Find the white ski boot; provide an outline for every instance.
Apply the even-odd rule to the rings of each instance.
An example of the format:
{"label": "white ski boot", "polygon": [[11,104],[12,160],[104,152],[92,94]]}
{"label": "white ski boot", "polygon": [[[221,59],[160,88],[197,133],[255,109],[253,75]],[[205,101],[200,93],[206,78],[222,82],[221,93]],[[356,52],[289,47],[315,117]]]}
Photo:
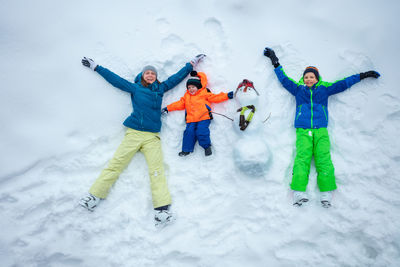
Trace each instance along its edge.
{"label": "white ski boot", "polygon": [[322,207],[327,208],[331,207],[331,203],[333,194],[333,191],[327,191],[325,192],[321,192],[320,199]]}
{"label": "white ski boot", "polygon": [[173,222],[175,219],[171,211],[169,210],[155,210],[155,218],[154,216],[155,221],[155,225],[158,229],[159,228],[163,227]]}
{"label": "white ski boot", "polygon": [[93,211],[95,207],[99,204],[100,200],[101,199],[89,193],[87,195],[80,199],[79,204],[83,207],[90,211]]}
{"label": "white ski boot", "polygon": [[303,203],[305,203],[309,201],[308,197],[306,193],[307,192],[297,191],[293,191],[293,205],[299,207],[303,205]]}

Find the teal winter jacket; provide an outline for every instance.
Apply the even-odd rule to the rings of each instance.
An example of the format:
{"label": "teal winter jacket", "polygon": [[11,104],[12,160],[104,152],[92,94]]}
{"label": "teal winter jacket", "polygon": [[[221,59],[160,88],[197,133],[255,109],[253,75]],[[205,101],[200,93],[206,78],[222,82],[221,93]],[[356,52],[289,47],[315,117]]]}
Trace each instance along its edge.
{"label": "teal winter jacket", "polygon": [[191,64],[187,63],[182,69],[175,74],[171,76],[165,81],[161,83],[157,81],[146,87],[141,84],[142,73],[139,73],[136,77],[134,83],[127,81],[109,70],[99,65],[96,70],[102,77],[115,87],[127,92],[130,93],[133,111],[129,117],[122,123],[127,127],[140,131],[159,132],[161,128],[161,110],[162,100],[164,93],[179,84],[193,69]]}
{"label": "teal winter jacket", "polygon": [[295,128],[303,128],[307,129],[318,128],[326,128],[328,124],[328,97],[334,94],[340,93],[349,88],[356,83],[360,81],[360,74],[356,74],[335,82],[334,83],[324,82],[321,77],[317,83],[310,88],[305,85],[302,78],[299,82],[296,82],[287,76],[281,65],[274,69],[276,74],[283,87],[286,89],[296,98],[296,112],[294,124]]}

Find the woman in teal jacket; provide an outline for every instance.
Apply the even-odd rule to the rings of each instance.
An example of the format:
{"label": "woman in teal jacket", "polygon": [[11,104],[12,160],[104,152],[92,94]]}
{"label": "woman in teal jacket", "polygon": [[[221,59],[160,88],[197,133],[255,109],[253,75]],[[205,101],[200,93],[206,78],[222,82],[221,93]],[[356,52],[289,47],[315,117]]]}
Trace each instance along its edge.
{"label": "woman in teal jacket", "polygon": [[318,186],[321,192],[321,204],[325,207],[331,207],[332,192],[337,188],[334,173],[334,168],[330,154],[330,143],[327,129],[328,121],[328,96],[342,92],[361,80],[368,77],[378,78],[380,75],[375,71],[369,71],[364,73],[356,74],[341,80],[331,83],[322,81],[317,68],[312,66],[307,67],[300,82],[296,82],[287,76],[273,50],[269,48],[265,48],[264,55],[270,58],[276,75],[283,86],[286,89],[296,98],[296,112],[294,125],[296,129],[296,154],[291,185],[291,189],[294,190],[294,205],[300,206],[309,200],[305,192],[307,187],[311,161],[313,154],[318,175],[317,180]]}
{"label": "woman in teal jacket", "polygon": [[111,187],[116,181],[121,173],[129,163],[136,152],[141,151],[144,155],[148,166],[152,195],[153,204],[155,211],[155,216],[156,226],[170,222],[173,218],[169,208],[171,203],[171,199],[164,173],[163,160],[160,137],[159,133],[161,128],[161,106],[164,93],[176,86],[193,70],[193,66],[197,64],[205,55],[198,55],[191,62],[186,64],[180,71],[170,77],[165,81],[160,83],[157,79],[157,70],[152,66],[145,66],[142,71],[137,76],[134,83],[127,81],[109,70],[97,64],[91,59],[84,57],[82,61],[83,65],[90,68],[98,73],[107,81],[115,87],[130,93],[133,110],[129,117],[123,123],[127,128],[124,139],[106,168],[102,172],[90,189],[88,194],[80,200],[80,205],[91,211],[97,206],[101,199],[105,199]]}

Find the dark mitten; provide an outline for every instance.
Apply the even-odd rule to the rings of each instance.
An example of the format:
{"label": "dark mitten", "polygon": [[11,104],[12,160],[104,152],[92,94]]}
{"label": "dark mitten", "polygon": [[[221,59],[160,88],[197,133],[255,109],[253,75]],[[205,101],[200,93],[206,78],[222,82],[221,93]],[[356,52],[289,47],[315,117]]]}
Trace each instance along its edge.
{"label": "dark mitten", "polygon": [[275,54],[275,52],[270,48],[266,47],[264,50],[264,54],[265,56],[270,58],[272,65],[276,68],[280,65],[279,62],[279,60]]}
{"label": "dark mitten", "polygon": [[162,108],[161,113],[163,115],[168,113],[168,111],[167,107],[163,107],[165,108]]}
{"label": "dark mitten", "polygon": [[380,74],[378,72],[374,71],[369,71],[361,73],[360,74],[360,80],[364,79],[369,77],[376,78],[380,77]]}
{"label": "dark mitten", "polygon": [[229,99],[233,99],[234,93],[232,90],[231,92],[230,92],[227,94]]}

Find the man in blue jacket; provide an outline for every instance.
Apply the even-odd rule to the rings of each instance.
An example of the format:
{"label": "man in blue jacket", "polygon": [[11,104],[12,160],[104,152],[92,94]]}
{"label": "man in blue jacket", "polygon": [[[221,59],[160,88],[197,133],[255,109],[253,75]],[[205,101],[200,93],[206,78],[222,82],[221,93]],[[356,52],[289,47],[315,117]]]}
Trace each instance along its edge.
{"label": "man in blue jacket", "polygon": [[380,75],[375,70],[353,75],[344,79],[331,83],[322,81],[317,68],[312,66],[306,68],[300,81],[296,82],[287,76],[273,50],[267,47],[264,51],[264,55],[270,59],[275,69],[275,73],[284,88],[288,90],[296,98],[296,112],[294,126],[296,129],[296,155],[293,170],[292,182],[290,186],[293,191],[294,201],[294,206],[299,206],[308,201],[306,191],[312,156],[314,155],[315,164],[318,175],[317,180],[318,186],[321,192],[321,203],[323,207],[331,207],[332,192],[337,188],[335,180],[334,169],[330,154],[330,143],[327,129],[328,121],[328,96],[342,92],[361,80],[368,77],[378,78]]}

